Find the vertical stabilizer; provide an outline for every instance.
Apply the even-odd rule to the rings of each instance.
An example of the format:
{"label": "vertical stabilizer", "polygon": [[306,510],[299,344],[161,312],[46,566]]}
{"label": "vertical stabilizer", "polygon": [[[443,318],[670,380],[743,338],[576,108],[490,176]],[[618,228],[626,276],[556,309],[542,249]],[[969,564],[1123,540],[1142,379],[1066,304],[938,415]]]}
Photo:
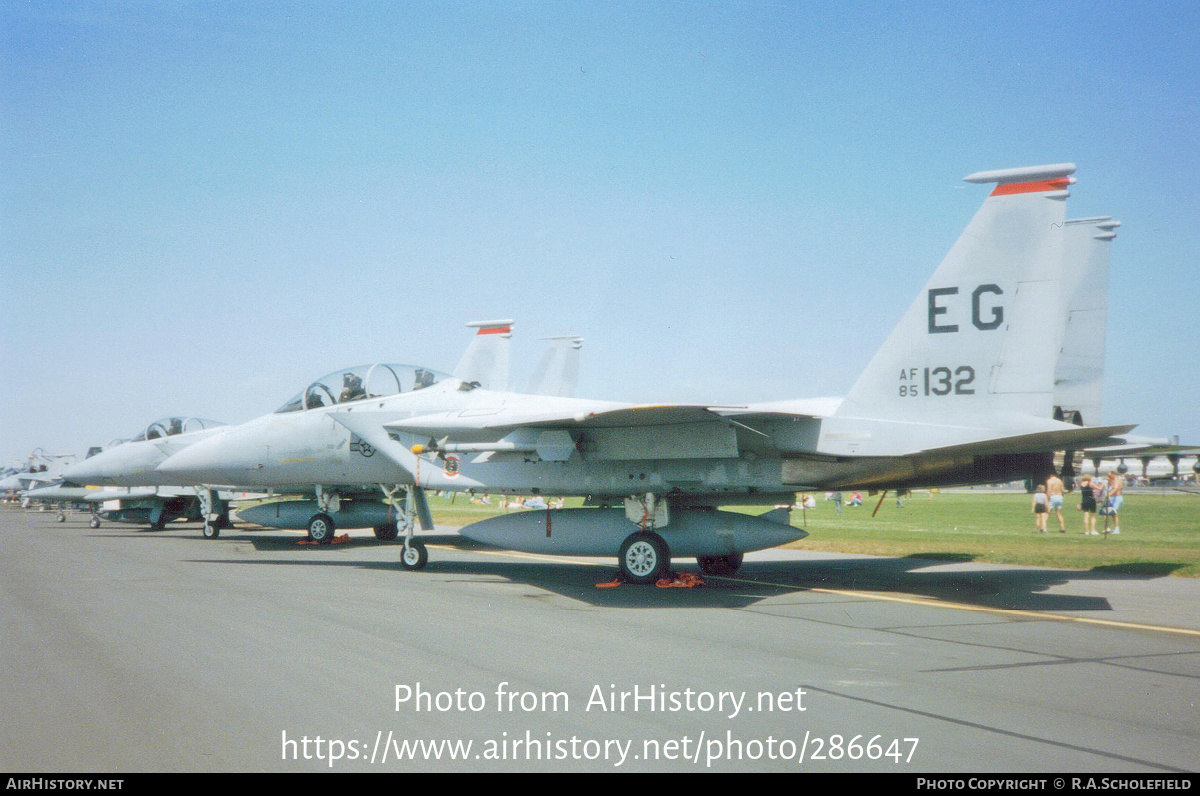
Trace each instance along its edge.
{"label": "vertical stabilizer", "polygon": [[509,347],[513,320],[480,321],[472,322],[465,325],[478,329],[452,375],[465,382],[476,382],[485,389],[506,390],[508,386],[509,368]]}
{"label": "vertical stabilizer", "polygon": [[1054,417],[1082,425],[1097,425],[1099,421],[1103,386],[1111,240],[1115,238],[1120,222],[1108,217],[1067,220],[1064,229],[1064,273],[1068,312],[1066,328],[1055,376]]}
{"label": "vertical stabilizer", "polygon": [[1065,325],[1066,308],[1062,279],[1064,206],[1075,165],[1066,163],[977,173],[963,179],[973,183],[997,184],[837,410],[837,415],[949,423],[1004,411],[1048,418],[1052,411],[1054,374]]}
{"label": "vertical stabilizer", "polygon": [[578,376],[580,354],[583,338],[572,335],[547,338],[550,342],[535,370],[526,392],[530,394],[560,397],[574,397]]}

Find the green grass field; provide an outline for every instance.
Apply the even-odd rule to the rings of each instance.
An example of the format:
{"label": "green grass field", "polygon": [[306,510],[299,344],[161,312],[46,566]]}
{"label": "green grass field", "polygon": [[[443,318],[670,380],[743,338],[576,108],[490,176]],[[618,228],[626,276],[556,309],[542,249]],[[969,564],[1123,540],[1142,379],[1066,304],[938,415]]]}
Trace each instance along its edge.
{"label": "green grass field", "polygon": [[[870,516],[879,497],[864,496],[864,506],[844,509],[838,518],[833,503],[818,495],[816,509],[792,512],[792,524],[806,529],[811,535],[791,546],[802,549],[899,557],[917,555],[979,561],[1140,574],[1200,577],[1200,494],[1128,493],[1121,513],[1121,534],[1107,537],[1084,537],[1077,495],[1068,495],[1063,511],[1068,533],[1059,533],[1056,516],[1050,514],[1045,535],[1035,533],[1029,495],[983,491],[919,492],[904,497],[905,508],[898,508],[889,494],[874,517]],[[430,498],[435,520],[440,524],[463,525],[504,511],[493,507],[473,505],[465,495]],[[728,508],[761,514],[767,507]],[[566,501],[568,507],[582,504],[578,499]]]}

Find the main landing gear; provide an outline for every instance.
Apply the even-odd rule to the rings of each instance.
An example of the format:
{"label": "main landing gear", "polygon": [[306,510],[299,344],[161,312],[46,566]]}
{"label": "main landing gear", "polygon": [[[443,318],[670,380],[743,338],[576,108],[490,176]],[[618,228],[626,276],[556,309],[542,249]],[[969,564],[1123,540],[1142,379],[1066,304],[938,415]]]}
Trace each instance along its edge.
{"label": "main landing gear", "polygon": [[[627,583],[642,584],[656,583],[661,579],[669,576],[671,569],[671,553],[668,543],[655,529],[668,527],[671,516],[671,507],[663,496],[648,493],[629,497],[625,501],[625,518],[640,526],[640,530],[629,535],[620,546],[618,557],[619,580]],[[737,572],[743,562],[742,552],[716,556],[697,556],[697,562],[703,574],[715,576],[730,576]]]}
{"label": "main landing gear", "polygon": [[328,491],[318,484],[315,491],[316,500],[319,511],[309,519],[308,528],[308,538],[310,542],[317,544],[332,544],[335,534],[336,527],[333,519],[330,514],[338,512],[340,505],[340,494],[336,491]]}
{"label": "main landing gear", "polygon": [[654,583],[670,571],[670,550],[665,540],[654,531],[639,531],[628,536],[620,547],[618,562],[621,578],[626,582],[640,584]]}
{"label": "main landing gear", "polygon": [[323,513],[318,513],[310,519],[308,527],[308,537],[311,542],[318,544],[331,544],[335,533],[335,527],[333,519],[327,514]]}

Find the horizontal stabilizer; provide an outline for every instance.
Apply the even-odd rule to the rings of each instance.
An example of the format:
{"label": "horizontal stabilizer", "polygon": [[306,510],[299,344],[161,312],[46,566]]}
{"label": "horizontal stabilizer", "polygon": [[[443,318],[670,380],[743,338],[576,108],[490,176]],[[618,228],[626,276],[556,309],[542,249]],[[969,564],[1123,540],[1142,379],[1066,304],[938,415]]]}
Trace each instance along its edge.
{"label": "horizontal stabilizer", "polygon": [[989,455],[996,454],[1011,454],[1052,450],[1079,450],[1090,444],[1104,444],[1133,429],[1135,425],[1100,427],[1076,427],[1011,436],[931,449],[924,451],[951,454]]}

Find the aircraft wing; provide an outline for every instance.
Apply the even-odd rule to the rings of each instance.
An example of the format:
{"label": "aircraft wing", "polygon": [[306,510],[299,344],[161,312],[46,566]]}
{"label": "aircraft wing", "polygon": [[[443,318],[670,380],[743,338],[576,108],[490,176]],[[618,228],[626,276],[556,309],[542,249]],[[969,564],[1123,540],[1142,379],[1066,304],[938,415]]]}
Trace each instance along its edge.
{"label": "aircraft wing", "polygon": [[[566,461],[577,451],[590,461],[669,460],[731,458],[753,449],[791,457],[881,455],[875,450],[843,450],[839,425],[831,425],[827,438],[823,435],[822,422],[830,422],[819,405],[788,407],[719,406],[696,404],[621,405],[602,402],[578,402],[567,405],[510,404],[407,417],[376,410],[335,413],[331,416],[411,471],[417,464],[410,448],[421,448],[415,452],[470,453],[494,456],[535,453],[545,461]],[[1027,452],[1084,449],[1090,446],[1116,444],[1133,426],[1081,427],[1050,420],[1018,417],[1003,425],[980,417],[978,427],[953,428],[933,444],[917,445],[912,442],[924,435],[892,430],[893,421],[876,421],[863,429],[874,430],[890,456],[1015,454]]]}
{"label": "aircraft wing", "polygon": [[584,451],[590,460],[678,459],[738,456],[735,424],[720,416],[714,407],[699,405],[622,405],[605,402],[575,402],[566,412],[561,405],[485,409],[477,407],[460,411],[401,418],[384,411],[333,412],[330,416],[411,471],[416,462],[408,459],[408,444],[397,450],[399,435],[408,435],[411,442],[431,441],[435,444],[422,447],[427,451],[501,454],[535,452],[546,461],[565,461],[576,450]]}
{"label": "aircraft wing", "polygon": [[497,431],[522,427],[563,429],[635,427],[721,421],[722,417],[711,407],[700,405],[668,405],[657,404],[629,406],[616,408],[591,408],[568,414],[556,409],[503,411],[482,414],[480,410],[466,410],[459,412],[419,416],[383,424],[387,428],[394,431],[435,436],[452,436],[465,432]]}

